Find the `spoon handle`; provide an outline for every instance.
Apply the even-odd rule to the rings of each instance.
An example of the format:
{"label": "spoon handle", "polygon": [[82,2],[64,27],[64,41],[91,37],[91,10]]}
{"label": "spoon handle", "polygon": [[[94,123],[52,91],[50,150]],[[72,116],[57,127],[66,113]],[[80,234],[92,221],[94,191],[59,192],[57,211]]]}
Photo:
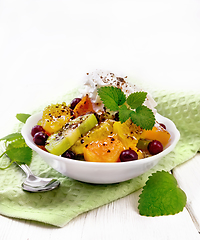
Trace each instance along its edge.
{"label": "spoon handle", "polygon": [[29,165],[23,164],[19,164],[15,162],[26,174],[28,176],[33,175],[33,174],[29,167],[27,166]]}
{"label": "spoon handle", "polygon": [[[13,162],[22,169],[27,176],[28,177],[32,175],[33,175],[33,174],[28,166],[29,165],[24,164],[20,164],[16,162]],[[7,157],[11,160],[7,154],[5,152],[6,157]]]}

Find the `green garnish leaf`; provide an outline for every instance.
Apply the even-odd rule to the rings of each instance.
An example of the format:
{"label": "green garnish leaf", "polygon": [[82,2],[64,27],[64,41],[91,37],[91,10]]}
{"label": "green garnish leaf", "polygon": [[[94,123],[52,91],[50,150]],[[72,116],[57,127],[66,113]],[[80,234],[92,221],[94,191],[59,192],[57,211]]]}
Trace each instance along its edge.
{"label": "green garnish leaf", "polygon": [[146,98],[147,94],[146,92],[137,92],[130,94],[127,99],[127,102],[129,106],[133,109],[135,109],[141,106],[144,102]]}
{"label": "green garnish leaf", "polygon": [[150,109],[145,106],[141,106],[137,108],[135,112],[133,111],[131,114],[131,118],[132,120],[136,125],[141,127],[146,130],[151,130],[153,127],[155,123],[155,118],[153,113]]}
{"label": "green garnish leaf", "polygon": [[23,123],[25,123],[27,119],[32,115],[29,114],[20,113],[16,115],[16,118]]}
{"label": "green garnish leaf", "polygon": [[126,96],[122,91],[122,90],[116,87],[110,86],[106,86],[98,89],[98,93],[106,108],[111,110],[112,111],[118,111],[119,113],[119,119],[122,123],[131,118],[132,122],[144,129],[147,130],[151,130],[153,127],[155,123],[155,118],[154,114],[151,109],[150,109],[143,105],[144,102],[146,98],[147,94],[146,92],[136,92],[129,95],[127,99],[126,100]]}
{"label": "green garnish leaf", "polygon": [[31,163],[32,155],[32,149],[31,149],[28,147],[22,147],[18,148],[11,148],[5,151],[7,152],[5,152],[11,160],[13,162],[17,162],[19,164],[25,164],[29,165]]}
{"label": "green garnish leaf", "polygon": [[25,164],[29,165],[31,163],[32,157],[32,149],[28,147],[21,133],[14,133],[6,136],[1,139],[0,140],[4,140],[7,144],[5,152],[0,156],[0,158],[4,155],[6,154],[9,157],[11,161],[9,165],[5,167],[0,167],[1,170],[3,170],[9,167],[13,162],[17,162],[19,164]]}
{"label": "green garnish leaf", "polygon": [[19,138],[14,141],[13,141],[10,143],[9,144],[6,149],[8,150],[9,149],[13,148],[28,147],[23,137],[22,136],[21,134],[21,138]]}
{"label": "green garnish leaf", "polygon": [[132,111],[133,110],[128,109],[126,105],[122,105],[119,110],[119,119],[121,123],[125,122],[126,120],[130,118]]}
{"label": "green garnish leaf", "polygon": [[113,87],[114,86],[106,86],[98,89],[98,93],[105,106],[112,111],[118,111],[120,106],[125,103],[126,99],[126,97],[124,93],[123,93],[121,89]]}
{"label": "green garnish leaf", "polygon": [[146,216],[150,216],[155,217],[153,216],[173,215],[178,213],[182,211],[186,204],[187,199],[186,195],[183,190],[178,187],[177,182],[173,175],[165,171],[159,171],[151,175],[146,183],[140,196],[138,209],[140,214]]}
{"label": "green garnish leaf", "polygon": [[2,140],[11,141],[18,140],[16,139],[22,138],[22,137],[21,133],[13,133],[11,134],[10,134],[0,139],[0,142]]}

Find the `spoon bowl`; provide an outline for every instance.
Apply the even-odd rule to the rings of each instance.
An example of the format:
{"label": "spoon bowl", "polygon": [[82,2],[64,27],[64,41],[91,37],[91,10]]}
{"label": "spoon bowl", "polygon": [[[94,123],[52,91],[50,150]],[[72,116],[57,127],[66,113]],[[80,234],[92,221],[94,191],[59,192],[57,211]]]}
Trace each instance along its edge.
{"label": "spoon bowl", "polygon": [[42,178],[34,175],[31,171],[29,167],[25,164],[18,165],[17,163],[17,165],[26,173],[27,177],[23,183],[22,182],[22,186],[23,190],[31,192],[43,192],[52,190],[56,188],[60,185],[60,183],[57,179],[51,178]]}

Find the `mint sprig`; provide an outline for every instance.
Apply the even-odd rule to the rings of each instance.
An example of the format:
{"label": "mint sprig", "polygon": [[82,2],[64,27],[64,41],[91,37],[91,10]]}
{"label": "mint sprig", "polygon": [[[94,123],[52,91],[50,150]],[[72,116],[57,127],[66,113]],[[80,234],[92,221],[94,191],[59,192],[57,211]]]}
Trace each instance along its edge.
{"label": "mint sprig", "polygon": [[152,174],[147,181],[140,196],[138,209],[140,214],[146,216],[150,216],[155,217],[153,216],[173,215],[178,213],[182,211],[186,204],[187,199],[186,195],[183,190],[179,188],[176,180],[173,175],[165,171],[156,171],[158,172]]}
{"label": "mint sprig", "polygon": [[[10,162],[6,167],[0,167],[1,170],[3,170],[9,167],[14,162],[18,163],[19,164],[25,164],[30,165],[32,158],[32,149],[28,147],[21,133],[16,132],[18,133],[13,133],[6,136],[0,139],[0,141],[4,141],[4,146],[5,144],[6,149],[0,156],[0,158],[6,155],[10,158],[11,161]],[[24,123],[25,123],[28,118],[31,115],[27,114],[17,114],[16,116],[18,120]]]}
{"label": "mint sprig", "polygon": [[10,134],[4,138],[9,139],[5,141],[6,149],[2,154],[0,157],[0,158],[5,155],[6,155],[10,158],[11,162],[5,167],[0,167],[1,170],[3,170],[9,167],[13,162],[17,162],[19,164],[25,164],[29,165],[31,163],[32,157],[32,149],[28,147],[25,141],[20,133],[18,134],[19,133],[15,134],[18,135],[18,138],[15,138],[15,140],[10,141],[11,137],[10,139]]}
{"label": "mint sprig", "polygon": [[118,111],[119,113],[119,119],[121,123],[122,123],[131,118],[132,122],[144,129],[147,130],[151,130],[153,127],[155,123],[155,117],[151,109],[150,109],[143,105],[147,95],[147,93],[142,91],[140,92],[131,93],[127,98],[126,96],[122,90],[116,87],[110,86],[106,86],[98,89],[98,93],[103,103],[106,108],[112,111]]}

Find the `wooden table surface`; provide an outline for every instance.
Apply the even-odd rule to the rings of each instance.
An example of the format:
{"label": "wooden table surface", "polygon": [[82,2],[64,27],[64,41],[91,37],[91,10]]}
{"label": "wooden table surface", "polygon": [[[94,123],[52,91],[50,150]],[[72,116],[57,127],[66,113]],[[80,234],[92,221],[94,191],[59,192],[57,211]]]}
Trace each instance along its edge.
{"label": "wooden table surface", "polygon": [[[200,75],[200,2],[196,0],[175,0],[149,1],[145,0],[119,1],[110,0],[94,1],[89,0],[83,1],[42,0],[38,1],[26,0],[1,0],[0,5],[0,105],[1,109],[0,128],[0,138],[11,132],[16,113],[22,112],[27,113],[41,104],[52,101],[82,83],[82,75],[92,70],[101,68],[133,75],[136,79],[163,89],[175,89],[179,91],[200,91],[199,79]],[[189,240],[200,239],[200,152],[193,158],[172,170],[173,174],[177,180],[179,185],[185,192],[187,196],[187,205],[182,212],[173,216],[153,217],[144,217],[139,215],[137,207],[140,190],[126,197],[79,216],[72,220],[62,229],[36,222],[8,218],[0,214],[0,240],[68,239],[72,240],[109,239],[130,239]]]}

